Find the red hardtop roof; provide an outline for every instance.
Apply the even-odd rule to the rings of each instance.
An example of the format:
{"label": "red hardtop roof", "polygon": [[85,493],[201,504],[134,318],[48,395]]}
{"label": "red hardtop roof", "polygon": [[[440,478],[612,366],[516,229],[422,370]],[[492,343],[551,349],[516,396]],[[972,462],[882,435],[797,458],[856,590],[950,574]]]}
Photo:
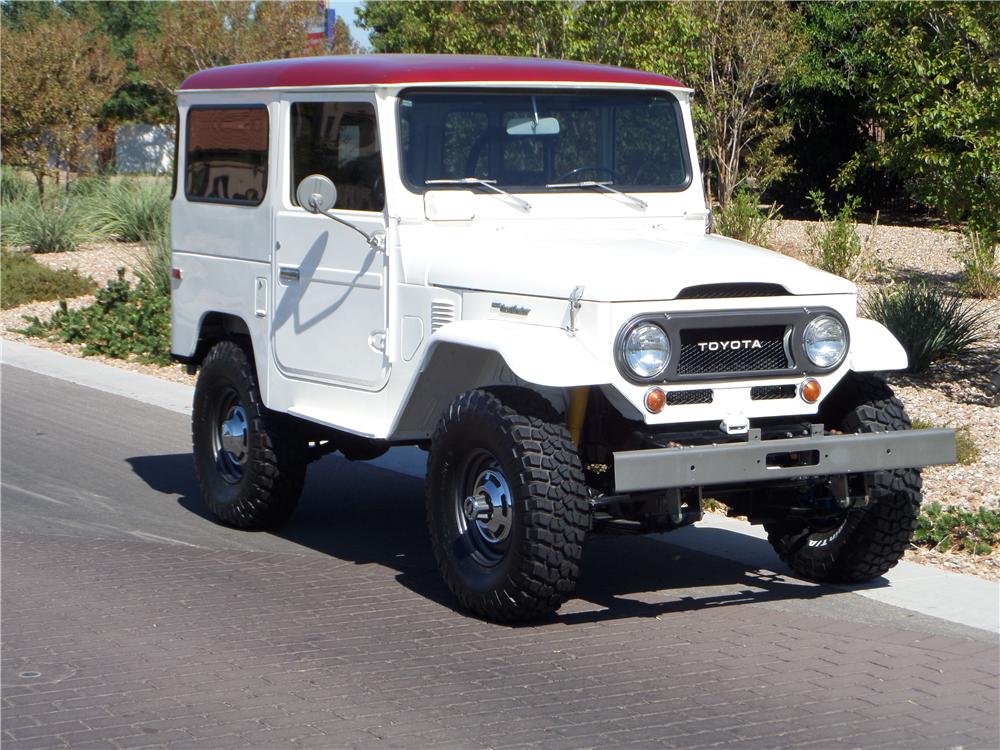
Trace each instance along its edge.
{"label": "red hardtop roof", "polygon": [[419,55],[387,54],[382,55],[340,56],[294,58],[208,69],[194,74],[181,83],[181,90],[282,88],[292,87],[360,85],[389,85],[413,83],[548,82],[625,84],[682,87],[677,81],[662,75],[611,66],[560,60],[462,55]]}

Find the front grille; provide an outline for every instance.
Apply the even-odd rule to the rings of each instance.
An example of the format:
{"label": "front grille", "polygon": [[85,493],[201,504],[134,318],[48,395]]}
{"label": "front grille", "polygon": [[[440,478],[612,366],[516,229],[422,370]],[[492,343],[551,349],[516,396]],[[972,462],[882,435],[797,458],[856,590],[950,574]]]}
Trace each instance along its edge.
{"label": "front grille", "polygon": [[709,284],[686,287],[678,294],[677,299],[710,299],[748,297],[783,296],[788,295],[787,290],[781,285],[769,283],[745,283],[736,283]]}
{"label": "front grille", "polygon": [[766,326],[689,329],[680,331],[681,344],[677,368],[677,375],[691,375],[753,372],[783,370],[792,366],[786,353],[784,343],[785,325]]}
{"label": "front grille", "polygon": [[779,385],[757,386],[751,388],[750,400],[767,400],[788,399],[796,397],[797,387],[791,383],[787,385]]}
{"label": "front grille", "polygon": [[697,404],[712,403],[714,395],[712,389],[694,389],[696,390],[674,391],[666,393],[666,404],[671,406],[676,405],[690,405]]}

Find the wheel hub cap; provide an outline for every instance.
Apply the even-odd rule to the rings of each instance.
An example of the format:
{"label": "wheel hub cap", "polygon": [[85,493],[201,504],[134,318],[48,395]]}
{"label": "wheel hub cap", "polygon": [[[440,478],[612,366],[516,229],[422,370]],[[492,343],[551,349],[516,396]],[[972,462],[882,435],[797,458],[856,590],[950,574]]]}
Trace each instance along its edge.
{"label": "wheel hub cap", "polygon": [[237,404],[231,407],[220,425],[220,440],[222,450],[228,460],[237,465],[241,466],[245,464],[247,457],[247,446],[248,422],[245,410],[242,406]]}
{"label": "wheel hub cap", "polygon": [[495,468],[491,467],[480,472],[476,479],[473,493],[462,501],[462,512],[469,524],[474,526],[485,540],[494,544],[504,541],[509,534],[512,523],[512,495],[507,481],[502,472]]}

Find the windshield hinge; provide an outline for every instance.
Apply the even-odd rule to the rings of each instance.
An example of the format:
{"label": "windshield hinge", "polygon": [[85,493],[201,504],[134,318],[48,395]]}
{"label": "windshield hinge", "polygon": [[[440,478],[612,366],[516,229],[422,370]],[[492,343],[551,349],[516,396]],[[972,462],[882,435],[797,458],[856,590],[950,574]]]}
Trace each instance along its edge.
{"label": "windshield hinge", "polygon": [[568,297],[569,324],[564,329],[570,335],[574,337],[578,330],[576,323],[577,314],[581,306],[581,300],[585,288],[582,284],[575,287]]}

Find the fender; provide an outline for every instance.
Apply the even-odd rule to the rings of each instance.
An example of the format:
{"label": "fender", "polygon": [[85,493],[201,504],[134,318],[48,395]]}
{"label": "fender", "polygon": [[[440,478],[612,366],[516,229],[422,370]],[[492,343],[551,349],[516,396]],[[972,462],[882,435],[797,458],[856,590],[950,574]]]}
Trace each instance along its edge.
{"label": "fender", "polygon": [[610,363],[601,362],[576,338],[560,328],[509,323],[504,321],[472,320],[452,323],[442,328],[431,338],[421,364],[421,372],[432,359],[436,348],[440,345],[446,343],[496,352],[519,379],[545,387],[564,387],[609,384],[612,378]]}
{"label": "fender", "polygon": [[856,318],[852,326],[851,335],[852,346],[851,350],[850,369],[857,372],[901,370],[908,366],[908,356],[905,350],[888,329],[878,322],[863,318]]}

